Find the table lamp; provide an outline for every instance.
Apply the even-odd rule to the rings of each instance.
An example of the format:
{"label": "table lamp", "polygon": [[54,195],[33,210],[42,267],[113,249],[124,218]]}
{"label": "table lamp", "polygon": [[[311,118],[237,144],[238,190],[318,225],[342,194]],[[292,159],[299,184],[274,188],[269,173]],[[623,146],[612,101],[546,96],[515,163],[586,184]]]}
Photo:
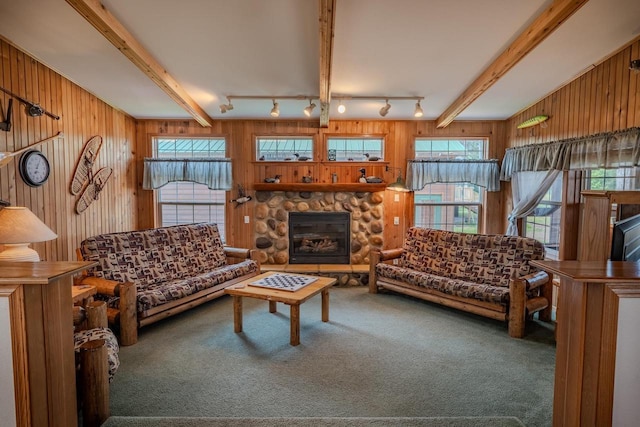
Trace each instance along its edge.
{"label": "table lamp", "polygon": [[34,250],[28,247],[29,243],[42,242],[54,239],[58,236],[50,229],[34,214],[27,207],[5,207],[0,210],[0,245],[4,245],[4,249],[0,254],[0,261],[40,261],[38,253]]}

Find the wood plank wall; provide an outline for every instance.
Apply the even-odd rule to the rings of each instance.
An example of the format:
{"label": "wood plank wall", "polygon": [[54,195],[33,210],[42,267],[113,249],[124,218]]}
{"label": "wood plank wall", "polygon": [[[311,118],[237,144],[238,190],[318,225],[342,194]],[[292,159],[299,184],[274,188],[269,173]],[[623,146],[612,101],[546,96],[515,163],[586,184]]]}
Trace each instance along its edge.
{"label": "wood plank wall", "polygon": [[[507,148],[547,142],[640,126],[640,73],[628,69],[631,59],[640,59],[640,40],[636,39],[617,53],[576,79],[556,91],[529,108],[512,117],[508,121]],[[547,127],[536,126],[520,130],[515,127],[525,120],[540,114],[548,115]]]}
{"label": "wood plank wall", "polygon": [[[47,110],[59,116],[61,120],[53,120],[47,116],[31,117],[27,115],[24,106],[15,100],[13,106],[13,126],[10,132],[0,132],[0,152],[12,152],[60,132],[64,132],[64,138],[52,140],[38,147],[48,158],[51,166],[49,181],[39,188],[31,188],[22,181],[18,171],[19,155],[8,165],[0,168],[0,199],[8,201],[15,206],[27,206],[57,234],[58,238],[49,242],[32,244],[43,260],[75,260],[75,250],[83,238],[100,233],[134,229],[137,225],[136,179],[134,155],[135,123],[133,118],[109,106],[85,90],[35,60],[0,37],[0,85],[23,98],[39,103]],[[79,156],[86,141],[95,134],[103,137],[103,145],[94,166],[94,170],[107,166],[113,168],[113,174],[100,196],[86,211],[79,215],[75,213],[76,196],[70,195],[69,186]],[[0,117],[4,120],[9,96],[0,92],[0,108],[4,112]]]}
{"label": "wood plank wall", "polygon": [[[385,161],[390,162],[390,166],[402,168],[404,178],[407,159],[413,158],[413,137],[488,137],[490,141],[489,158],[502,158],[505,147],[505,122],[500,121],[466,122],[455,122],[444,129],[437,129],[434,121],[353,120],[330,121],[328,129],[320,129],[316,121],[298,120],[217,120],[211,128],[203,128],[194,121],[138,120],[136,144],[139,195],[138,228],[154,227],[153,209],[154,205],[153,192],[141,189],[143,157],[151,155],[151,137],[156,136],[196,135],[225,136],[228,142],[228,154],[233,160],[233,182],[243,184],[248,190],[252,190],[254,182],[260,178],[256,176],[253,161],[255,136],[278,135],[316,135],[316,143],[320,143],[326,135],[355,136],[370,135],[385,136]],[[399,202],[393,202],[393,192],[385,191],[385,224],[393,224],[393,216],[400,217],[400,226],[387,225],[384,234],[384,246],[388,248],[400,245],[405,231],[413,222],[413,200],[409,193],[401,193]],[[236,208],[227,202],[227,240],[229,245],[253,248],[253,222],[245,224],[242,218],[246,215],[252,218],[254,204],[250,202]],[[486,212],[485,225],[487,233],[504,233],[504,219],[500,215],[503,209],[493,209],[501,206],[502,198],[499,193],[488,193],[488,205],[493,207]],[[387,181],[396,179],[394,174],[388,173],[383,177]],[[236,193],[230,192],[228,199],[233,198]]]}
{"label": "wood plank wall", "polygon": [[[508,119],[506,142],[508,147],[516,147],[533,144],[538,144],[640,126],[640,73],[628,69],[631,59],[640,59],[640,37],[631,42],[592,69],[525,110]],[[580,204],[580,177],[578,172],[565,172],[564,186],[565,192],[564,196],[565,202],[562,222],[563,234],[560,251],[560,259],[576,259]],[[536,126],[525,129],[517,129],[518,124],[532,117],[543,114],[550,116],[546,127]],[[502,183],[503,205],[506,211],[510,211],[513,205],[509,183]]]}

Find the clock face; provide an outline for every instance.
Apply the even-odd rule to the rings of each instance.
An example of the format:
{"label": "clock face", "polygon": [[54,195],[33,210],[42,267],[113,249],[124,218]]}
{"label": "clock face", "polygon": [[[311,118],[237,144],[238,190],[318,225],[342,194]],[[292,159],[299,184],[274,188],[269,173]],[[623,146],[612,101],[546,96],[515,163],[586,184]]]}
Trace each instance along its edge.
{"label": "clock face", "polygon": [[24,182],[28,185],[34,187],[40,186],[47,181],[50,173],[50,166],[48,161],[44,154],[36,150],[29,150],[23,154],[20,160],[19,167],[19,171]]}

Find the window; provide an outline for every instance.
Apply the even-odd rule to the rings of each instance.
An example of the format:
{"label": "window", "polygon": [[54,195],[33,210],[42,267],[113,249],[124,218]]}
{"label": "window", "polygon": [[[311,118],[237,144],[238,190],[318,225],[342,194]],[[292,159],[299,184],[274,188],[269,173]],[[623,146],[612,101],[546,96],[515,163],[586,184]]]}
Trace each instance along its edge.
{"label": "window", "polygon": [[[619,167],[621,168],[597,169],[584,171],[583,178],[583,188],[590,190],[635,190],[640,189],[640,178],[637,167]],[[612,204],[611,219],[612,224],[618,219],[618,213],[617,204]]]}
{"label": "window", "polygon": [[383,154],[384,138],[356,138],[334,137],[327,137],[327,149],[331,152],[335,152],[335,161],[362,161],[367,160],[365,153],[372,157],[382,158]]}
{"label": "window", "polygon": [[[210,190],[206,185],[190,182],[181,181],[179,182],[171,182],[157,190],[158,212],[161,226],[166,226],[199,222],[209,222],[218,224],[219,231],[223,242],[225,242],[225,209],[226,195],[224,190]],[[226,152],[226,142],[224,138],[154,138],[155,158],[225,158]]]}
{"label": "window", "polygon": [[546,252],[546,257],[552,259],[559,259],[560,227],[562,199],[562,174],[559,174],[545,196],[535,209],[532,214],[524,218],[523,223],[524,230],[522,234],[526,237],[533,238],[541,242],[545,246]]}
{"label": "window", "polygon": [[256,142],[256,158],[260,160],[271,161],[296,160],[295,153],[301,157],[305,157],[309,159],[313,158],[313,137],[257,137]]}
{"label": "window", "polygon": [[[477,233],[479,229],[479,220],[481,212],[484,189],[474,184],[468,183],[436,183],[427,185],[422,189],[414,193],[415,221],[416,226],[452,231],[471,233]],[[485,159],[486,139],[438,139],[416,138],[415,143],[415,159],[448,159],[480,160]]]}

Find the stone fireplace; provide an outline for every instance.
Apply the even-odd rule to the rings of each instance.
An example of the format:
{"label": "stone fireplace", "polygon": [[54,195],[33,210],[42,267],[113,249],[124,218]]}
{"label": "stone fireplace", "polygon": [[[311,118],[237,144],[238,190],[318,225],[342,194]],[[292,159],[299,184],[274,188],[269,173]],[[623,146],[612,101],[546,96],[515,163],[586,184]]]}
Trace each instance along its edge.
{"label": "stone fireplace", "polygon": [[[290,232],[289,219],[291,213],[324,213],[339,212],[345,214],[350,218],[347,249],[345,264],[369,264],[369,253],[372,247],[381,247],[383,242],[383,192],[313,192],[257,191],[255,211],[255,245],[259,251],[260,262],[264,264],[293,264],[298,261],[290,259]],[[323,242],[322,238],[310,241],[311,247],[330,246],[331,242]],[[309,263],[326,264],[338,264],[338,262],[317,260]]]}
{"label": "stone fireplace", "polygon": [[314,264],[318,263],[329,264],[350,264],[350,212],[290,212],[288,220],[289,228],[289,264]]}

